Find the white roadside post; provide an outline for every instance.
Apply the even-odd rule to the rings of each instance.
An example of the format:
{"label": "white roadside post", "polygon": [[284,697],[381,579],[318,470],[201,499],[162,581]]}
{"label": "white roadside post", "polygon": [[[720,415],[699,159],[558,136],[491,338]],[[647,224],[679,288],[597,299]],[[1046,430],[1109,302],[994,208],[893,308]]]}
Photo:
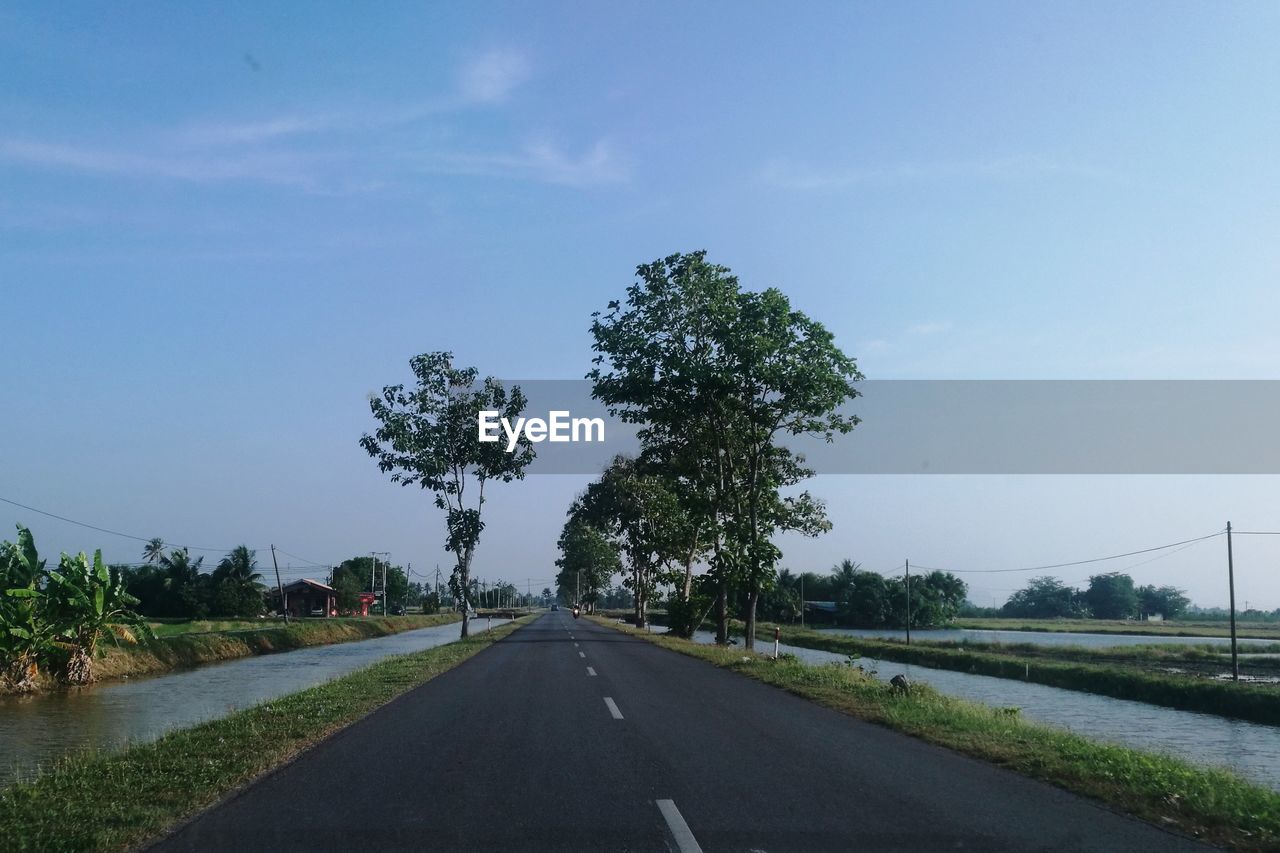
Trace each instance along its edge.
{"label": "white roadside post", "polygon": [[773,657],[776,661],[779,656],[780,632],[780,627],[775,626],[775,636],[774,653]]}

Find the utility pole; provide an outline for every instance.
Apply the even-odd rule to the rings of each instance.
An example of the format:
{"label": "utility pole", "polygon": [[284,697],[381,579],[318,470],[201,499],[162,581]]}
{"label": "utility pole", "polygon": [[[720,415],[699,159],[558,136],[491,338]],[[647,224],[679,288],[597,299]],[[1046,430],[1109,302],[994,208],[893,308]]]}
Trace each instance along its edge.
{"label": "utility pole", "polygon": [[800,626],[802,630],[804,627],[805,606],[804,593],[804,577],[801,573],[800,580]]}
{"label": "utility pole", "polygon": [[280,605],[287,625],[289,621],[288,611],[277,562],[276,553],[276,549],[272,543],[271,548],[273,563],[277,580],[278,591],[280,598]]}
{"label": "utility pole", "polygon": [[575,598],[574,607],[577,607],[580,601],[580,570],[576,570],[575,593]]}
{"label": "utility pole", "polygon": [[388,554],[387,559],[383,565],[383,582],[382,615],[387,617],[387,573],[390,561],[390,555]]}
{"label": "utility pole", "polygon": [[1228,566],[1229,582],[1231,647],[1232,661],[1232,678],[1234,682],[1239,682],[1239,672],[1237,650],[1236,612],[1235,601],[1232,544],[1232,529],[1231,524],[1228,520],[1226,529],[1227,535]]}
{"label": "utility pole", "polygon": [[911,608],[910,585],[909,559],[904,561],[906,594],[906,643],[909,647],[911,640]]}

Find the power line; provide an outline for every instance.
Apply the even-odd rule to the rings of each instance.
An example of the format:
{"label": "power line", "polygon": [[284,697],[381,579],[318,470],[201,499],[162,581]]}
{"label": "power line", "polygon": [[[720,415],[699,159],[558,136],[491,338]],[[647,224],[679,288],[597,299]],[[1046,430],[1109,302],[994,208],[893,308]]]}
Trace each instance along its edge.
{"label": "power line", "polygon": [[1226,530],[1222,530],[1203,536],[1168,544],[1112,555],[1082,560],[1028,567],[1004,569],[970,570],[951,569],[946,570],[925,566],[917,567],[927,571],[950,571],[954,573],[1007,573],[1037,571],[1090,564],[1159,551],[1195,543],[1223,535]]}
{"label": "power line", "polygon": [[[42,515],[89,529],[146,543],[150,542],[154,537],[143,537],[125,533],[101,527],[35,508],[0,496],[0,501]],[[215,548],[192,546],[184,546],[163,540],[162,544],[172,547],[186,548],[188,550],[206,551],[221,553],[228,553],[235,548]]]}

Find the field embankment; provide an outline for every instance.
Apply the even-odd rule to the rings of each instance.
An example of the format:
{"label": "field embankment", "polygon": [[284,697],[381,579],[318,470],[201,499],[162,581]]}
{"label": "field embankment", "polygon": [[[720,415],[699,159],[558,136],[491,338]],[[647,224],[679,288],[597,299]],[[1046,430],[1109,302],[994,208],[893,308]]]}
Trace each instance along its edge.
{"label": "field embankment", "polygon": [[[296,620],[287,625],[276,622],[249,628],[217,631],[186,631],[130,644],[100,645],[100,655],[93,664],[96,680],[109,680],[167,672],[210,663],[322,645],[369,639],[459,621],[458,614],[448,613],[423,616],[324,618]],[[45,689],[54,689],[59,685],[51,679],[44,679],[39,686]]]}
{"label": "field embankment", "polygon": [[[1229,623],[1215,620],[1172,620],[1161,622],[1142,622],[1127,620],[1065,619],[959,618],[950,627],[978,630],[1079,633],[1109,633],[1153,636],[1208,637],[1230,637]],[[1238,621],[1237,636],[1244,639],[1268,639],[1280,642],[1280,623]]]}
{"label": "field embankment", "polygon": [[24,851],[116,850],[129,846],[212,804],[239,786],[281,764],[401,694],[454,667],[525,624],[528,618],[455,642],[411,654],[393,657],[316,687],[281,697],[214,721],[172,732],[156,741],[112,755],[85,754],[71,757],[31,782],[0,788],[0,836],[5,850]]}
{"label": "field embankment", "polygon": [[943,695],[925,685],[914,685],[904,693],[849,666],[817,666],[747,654],[741,648],[709,646],[665,635],[651,634],[598,617],[600,623],[778,687],[847,714],[885,726],[1096,799],[1155,824],[1178,829],[1218,845],[1246,851],[1276,850],[1280,845],[1280,794],[1247,782],[1226,771],[1195,766],[1175,758],[1102,743],[1022,719],[1015,711],[993,708]]}
{"label": "field embankment", "polygon": [[[1280,725],[1280,688],[1269,686],[1229,682],[1193,676],[1145,671],[1138,667],[1106,662],[1114,655],[1159,655],[1162,651],[1145,648],[1117,650],[1030,648],[1024,646],[974,649],[964,645],[931,643],[914,645],[784,627],[782,641],[791,645],[848,655],[1036,683],[1050,686],[1272,725]],[[772,640],[774,626],[761,626],[756,637],[762,642]],[[1063,659],[1073,655],[1091,660]]]}

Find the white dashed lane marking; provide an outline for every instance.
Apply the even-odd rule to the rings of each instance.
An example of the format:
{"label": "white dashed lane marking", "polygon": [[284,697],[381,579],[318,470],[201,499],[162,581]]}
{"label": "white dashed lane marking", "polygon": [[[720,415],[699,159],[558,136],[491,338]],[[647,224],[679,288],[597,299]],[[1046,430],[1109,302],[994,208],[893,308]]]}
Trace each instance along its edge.
{"label": "white dashed lane marking", "polygon": [[696,840],[687,824],[672,800],[667,799],[655,801],[665,820],[675,841],[679,853],[702,853],[702,849]]}

